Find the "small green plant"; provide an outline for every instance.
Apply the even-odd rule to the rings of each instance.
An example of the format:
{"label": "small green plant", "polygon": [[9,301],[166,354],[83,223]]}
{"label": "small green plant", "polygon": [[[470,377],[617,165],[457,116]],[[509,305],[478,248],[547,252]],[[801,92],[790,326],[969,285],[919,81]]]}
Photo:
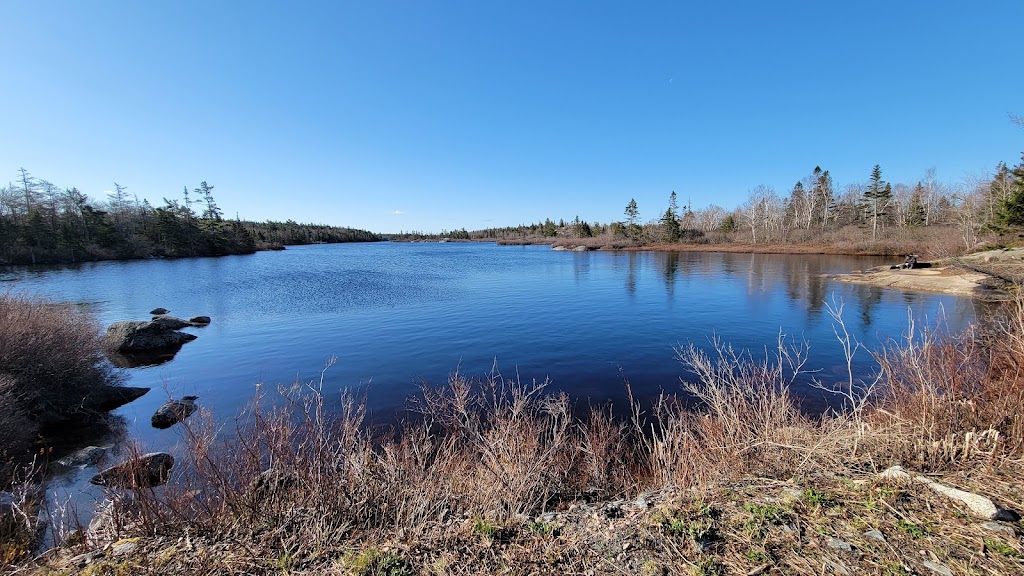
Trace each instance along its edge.
{"label": "small green plant", "polygon": [[687,527],[687,532],[691,538],[698,542],[716,540],[718,536],[716,529],[712,521],[706,519],[690,523]]}
{"label": "small green plant", "polygon": [[822,492],[813,488],[808,488],[803,491],[802,496],[803,502],[809,506],[814,507],[827,508],[835,506],[836,502],[824,492]]}
{"label": "small green plant", "polygon": [[473,528],[474,532],[488,539],[493,539],[497,534],[499,530],[498,526],[484,519],[480,518],[474,521],[474,526]]}
{"label": "small green plant", "polygon": [[664,573],[662,567],[656,562],[652,560],[648,560],[642,564],[641,569],[641,573],[645,576],[656,576]]}
{"label": "small green plant", "polygon": [[758,538],[764,538],[768,525],[779,525],[789,518],[789,512],[779,506],[772,504],[764,504],[746,503],[743,508],[752,516],[743,522],[744,529],[751,537]]}
{"label": "small green plant", "polygon": [[984,541],[985,547],[989,550],[1011,558],[1018,557],[1019,553],[1013,548],[1003,541],[998,539],[990,539],[986,538]]}
{"label": "small green plant", "polygon": [[553,528],[550,524],[540,521],[532,521],[527,524],[529,529],[532,533],[543,536],[553,533]]}
{"label": "small green plant", "polygon": [[744,553],[744,558],[752,563],[758,564],[762,564],[769,561],[767,554],[761,550],[752,547],[747,549]]}
{"label": "small green plant", "polygon": [[347,555],[344,562],[347,569],[346,576],[410,576],[414,573],[408,562],[392,552],[382,552],[375,548],[369,548],[363,551]]}
{"label": "small green plant", "polygon": [[291,554],[287,551],[282,551],[280,555],[275,562],[275,568],[286,574],[291,573],[295,567],[295,560]]}
{"label": "small green plant", "polygon": [[903,519],[897,520],[897,528],[912,539],[918,539],[927,536],[929,532],[928,528]]}
{"label": "small green plant", "polygon": [[721,576],[724,574],[724,570],[723,566],[713,559],[709,558],[705,558],[698,562],[693,571],[693,576]]}
{"label": "small green plant", "polygon": [[674,518],[668,520],[665,525],[665,529],[670,535],[678,537],[688,534],[688,528],[685,520]]}
{"label": "small green plant", "polygon": [[755,519],[765,523],[778,525],[784,522],[789,516],[789,512],[783,508],[774,504],[765,504],[745,503],[744,508],[748,513],[752,514]]}

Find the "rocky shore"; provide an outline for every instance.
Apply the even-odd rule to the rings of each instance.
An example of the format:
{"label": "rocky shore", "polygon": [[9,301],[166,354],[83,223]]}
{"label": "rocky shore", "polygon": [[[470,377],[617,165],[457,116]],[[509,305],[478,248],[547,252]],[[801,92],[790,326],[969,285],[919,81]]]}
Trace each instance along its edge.
{"label": "rocky shore", "polygon": [[950,294],[973,297],[986,300],[1006,300],[1011,298],[1024,279],[1024,248],[1014,248],[984,251],[958,258],[943,259],[928,263],[928,267],[905,269],[896,264],[843,274],[829,275],[829,277],[841,281],[874,286]]}

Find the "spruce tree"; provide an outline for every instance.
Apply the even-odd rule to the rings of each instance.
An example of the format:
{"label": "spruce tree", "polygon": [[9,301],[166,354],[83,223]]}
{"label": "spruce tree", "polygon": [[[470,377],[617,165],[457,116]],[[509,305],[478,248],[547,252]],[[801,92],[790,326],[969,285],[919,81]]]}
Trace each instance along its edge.
{"label": "spruce tree", "polygon": [[876,240],[879,218],[886,214],[886,208],[890,203],[892,196],[892,192],[891,185],[882,181],[880,165],[876,164],[872,171],[868,186],[863,195],[863,204],[865,211],[867,217],[871,219],[872,225],[872,239]]}
{"label": "spruce tree", "polygon": [[632,198],[624,211],[626,218],[626,232],[629,237],[635,240],[639,238],[640,232],[638,207],[635,199]]}
{"label": "spruce tree", "polygon": [[1010,173],[1009,193],[1006,199],[1000,207],[998,215],[998,220],[1001,224],[1011,226],[1024,226],[1024,153],[1022,153],[1022,161]]}

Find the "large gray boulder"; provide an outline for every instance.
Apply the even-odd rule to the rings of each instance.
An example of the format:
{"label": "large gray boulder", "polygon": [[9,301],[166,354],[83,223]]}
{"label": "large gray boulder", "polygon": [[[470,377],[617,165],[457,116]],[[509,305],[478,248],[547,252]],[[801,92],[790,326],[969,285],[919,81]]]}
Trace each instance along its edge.
{"label": "large gray boulder", "polygon": [[156,452],[148,453],[123,463],[106,469],[92,477],[89,481],[93,484],[114,488],[134,489],[139,488],[148,488],[158,486],[166,482],[175,459],[167,453]]}
{"label": "large gray boulder", "polygon": [[196,410],[195,400],[199,398],[196,396],[186,396],[179,400],[172,400],[159,407],[152,417],[151,421],[153,427],[160,429],[165,429],[177,423],[182,421],[190,415]]}
{"label": "large gray boulder", "polygon": [[177,331],[158,321],[133,321],[115,322],[108,328],[104,338],[105,347],[109,350],[123,352],[135,352],[176,347],[195,339],[195,335]]}

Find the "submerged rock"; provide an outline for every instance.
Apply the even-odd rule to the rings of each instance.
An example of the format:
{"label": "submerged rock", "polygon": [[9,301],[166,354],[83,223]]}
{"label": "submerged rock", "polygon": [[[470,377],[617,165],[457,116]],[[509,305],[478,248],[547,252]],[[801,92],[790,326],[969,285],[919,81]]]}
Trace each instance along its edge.
{"label": "submerged rock", "polygon": [[166,429],[183,420],[193,413],[196,409],[195,401],[199,396],[186,396],[179,400],[172,400],[159,407],[152,417],[152,426],[159,429]]}
{"label": "submerged rock", "polygon": [[115,322],[108,329],[104,338],[104,345],[109,350],[123,352],[134,352],[174,347],[196,339],[196,335],[180,332],[161,323],[161,319],[153,321],[135,321]]}
{"label": "submerged rock", "polygon": [[138,488],[146,488],[158,486],[166,482],[174,462],[173,456],[165,453],[158,452],[146,454],[118,465],[106,469],[90,479],[92,484],[115,488],[133,489]]}
{"label": "submerged rock", "polygon": [[109,447],[87,446],[57,461],[64,466],[82,468],[94,465],[100,461],[108,451]]}

